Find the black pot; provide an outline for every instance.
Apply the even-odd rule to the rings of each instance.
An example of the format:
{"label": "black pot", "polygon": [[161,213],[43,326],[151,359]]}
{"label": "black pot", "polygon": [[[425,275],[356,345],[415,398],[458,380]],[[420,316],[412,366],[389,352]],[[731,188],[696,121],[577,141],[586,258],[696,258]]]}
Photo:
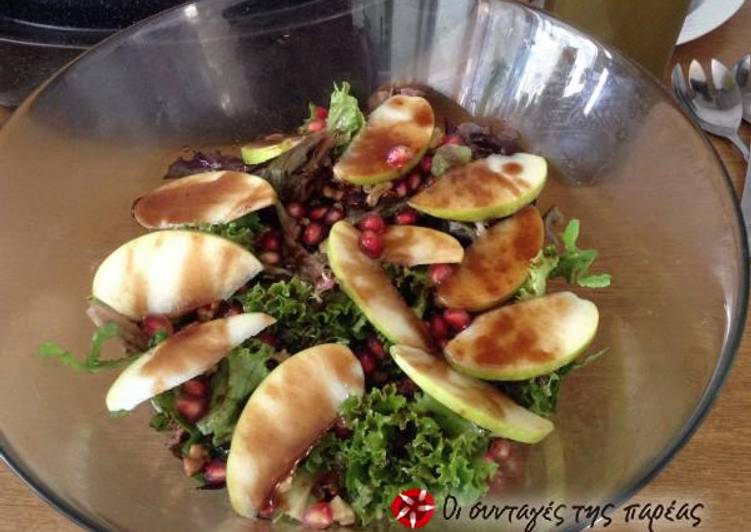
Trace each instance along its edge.
{"label": "black pot", "polygon": [[18,21],[50,26],[85,29],[117,29],[125,27],[139,20],[170,7],[180,4],[183,0],[7,0],[0,3],[0,15]]}

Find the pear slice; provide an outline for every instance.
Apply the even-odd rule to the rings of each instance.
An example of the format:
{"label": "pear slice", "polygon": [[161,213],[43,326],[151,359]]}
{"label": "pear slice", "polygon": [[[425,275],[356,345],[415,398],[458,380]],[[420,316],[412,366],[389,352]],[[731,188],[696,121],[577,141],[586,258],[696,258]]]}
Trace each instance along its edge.
{"label": "pear slice", "polygon": [[503,381],[524,380],[552,372],[577,358],[589,345],[596,334],[599,317],[598,310],[594,303],[580,298],[570,292],[561,292],[506,306],[486,313],[476,318],[472,324],[448,343],[444,350],[447,361],[458,371],[482,379]]}
{"label": "pear slice", "polygon": [[154,229],[172,228],[190,224],[207,223],[212,224],[229,222],[249,213],[272,205],[276,202],[277,196],[272,186],[265,179],[245,173],[229,171],[218,171],[197,174],[174,180],[138,198],[132,206],[132,214],[136,221],[145,228]]}
{"label": "pear slice", "polygon": [[496,155],[461,166],[453,168],[434,184],[416,195],[409,201],[409,205],[418,210],[439,218],[463,221],[479,221],[511,215],[537,198],[545,185],[547,174],[547,164],[544,158],[526,153],[518,153],[511,156]]}
{"label": "pear slice", "polygon": [[327,251],[331,267],[342,287],[373,325],[377,329],[393,342],[418,347],[427,351],[431,350],[432,342],[424,324],[408,306],[391,282],[379,262],[368,258],[359,248],[359,231],[346,221],[339,221],[331,229],[328,240]]}
{"label": "pear slice", "polygon": [[97,269],[93,282],[92,295],[128,318],[139,321],[147,314],[158,313],[174,317],[206,304],[227,298],[262,270],[262,264],[246,249],[222,237],[199,232],[175,230],[150,233],[137,238],[121,246],[108,256]]}
{"label": "pear slice", "polygon": [[511,297],[521,286],[527,278],[529,263],[538,253],[542,247],[544,239],[544,229],[543,222],[538,210],[533,206],[529,206],[507,219],[502,220],[476,239],[474,243],[465,251],[464,259],[451,275],[440,284],[437,291],[438,300],[447,307],[475,311],[487,309]]}
{"label": "pear slice", "polygon": [[126,368],[113,383],[106,397],[107,408],[111,411],[131,410],[141,403],[160,393],[175,387],[207,371],[227,355],[229,351],[276,321],[273,317],[262,313],[247,313],[201,323],[178,332],[144,354]]}
{"label": "pear slice", "polygon": [[349,396],[361,396],[364,392],[364,377],[361,364],[347,347],[336,344],[323,344],[302,351],[285,360],[268,375],[255,390],[242,411],[233,435],[227,466],[227,489],[232,506],[238,514],[250,518],[255,517],[275,495],[277,485],[289,476],[298,462],[327,430],[335,423],[341,403]]}
{"label": "pear slice", "polygon": [[[357,185],[373,184],[393,180],[411,170],[419,161],[428,148],[434,128],[434,115],[431,106],[425,99],[415,96],[396,95],[389,98],[371,113],[365,127],[350,144],[333,169],[336,178]],[[406,158],[398,164],[390,164],[388,160],[389,153],[395,148],[404,150]]]}
{"label": "pear slice", "polygon": [[525,443],[537,443],[547,436],[553,429],[553,424],[548,420],[537,415],[518,405],[499,390],[491,385],[456,372],[442,359],[417,349],[406,346],[392,346],[390,351],[393,358],[400,368],[427,394],[457,414],[498,436]]}
{"label": "pear slice", "polygon": [[388,227],[384,235],[384,251],[381,260],[409,267],[420,265],[440,263],[455,263],[463,261],[464,249],[458,241],[452,236],[443,232],[424,227],[407,225],[394,225]]}
{"label": "pear slice", "polygon": [[253,141],[245,145],[241,149],[242,158],[245,164],[250,165],[260,164],[275,158],[293,148],[303,140],[304,136],[300,135],[283,135],[275,134],[259,140]]}

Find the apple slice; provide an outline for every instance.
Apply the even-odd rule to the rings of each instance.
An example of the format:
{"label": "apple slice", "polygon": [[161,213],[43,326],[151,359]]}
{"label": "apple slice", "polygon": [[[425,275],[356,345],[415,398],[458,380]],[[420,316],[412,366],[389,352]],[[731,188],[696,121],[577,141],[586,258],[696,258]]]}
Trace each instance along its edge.
{"label": "apple slice", "polygon": [[242,158],[245,164],[250,165],[260,164],[275,158],[291,149],[301,142],[305,137],[301,135],[286,135],[274,134],[259,140],[253,141],[245,145],[241,149]]}
{"label": "apple slice", "polygon": [[245,517],[254,518],[274,497],[278,484],[289,476],[298,462],[324,433],[335,423],[341,403],[349,396],[364,394],[364,376],[360,362],[347,347],[336,344],[323,344],[302,351],[285,360],[267,376],[253,393],[242,411],[233,435],[227,466],[227,488],[231,504],[237,513]]}
{"label": "apple slice", "polygon": [[416,195],[409,201],[409,205],[418,210],[439,218],[463,221],[479,221],[511,215],[534,200],[543,189],[547,175],[547,164],[544,158],[526,153],[518,153],[511,156],[496,155],[461,166],[453,168],[434,184]]}
{"label": "apple slice", "polygon": [[262,270],[260,262],[246,249],[222,237],[199,232],[176,230],[150,233],[134,239],[118,248],[104,260],[97,270],[93,281],[92,295],[128,318],[139,321],[147,314],[156,313],[177,316],[203,305],[227,298]]}
{"label": "apple slice", "polygon": [[452,236],[443,232],[424,227],[407,225],[394,225],[388,227],[384,235],[384,251],[381,260],[409,267],[420,265],[439,263],[455,263],[463,261],[464,250],[460,243]]}
{"label": "apple slice", "polygon": [[424,324],[408,306],[391,282],[379,262],[368,258],[359,248],[359,231],[346,221],[339,221],[331,229],[328,240],[327,249],[330,265],[342,287],[373,325],[377,329],[393,342],[418,347],[427,351],[431,350],[432,342]]}
{"label": "apple slice", "polygon": [[447,361],[458,371],[482,379],[503,381],[524,380],[552,372],[574,360],[589,346],[597,331],[599,317],[598,310],[594,303],[580,298],[570,292],[561,292],[506,306],[486,313],[476,318],[472,324],[448,343],[444,350]]}
{"label": "apple slice", "polygon": [[409,171],[419,162],[429,145],[434,127],[434,114],[430,105],[423,97],[396,95],[388,99],[371,113],[364,128],[350,144],[333,169],[336,178],[357,185],[374,184],[395,179]]}
{"label": "apple slice", "polygon": [[440,302],[448,307],[475,311],[487,309],[511,297],[521,286],[527,278],[529,263],[540,252],[544,239],[544,229],[543,222],[538,210],[533,206],[529,206],[513,216],[496,224],[478,238],[465,252],[464,259],[454,272],[439,285],[437,295]]}
{"label": "apple slice", "polygon": [[491,385],[456,372],[442,359],[415,348],[404,346],[392,346],[390,352],[396,363],[424,392],[459,415],[498,436],[526,443],[538,443],[553,430],[553,424],[548,420],[537,415],[518,405],[499,390]]}
{"label": "apple slice", "polygon": [[245,173],[228,171],[219,171],[196,174],[174,180],[138,198],[132,206],[132,214],[136,221],[145,228],[154,229],[174,228],[188,224],[207,223],[211,224],[229,222],[249,213],[274,204],[277,198],[273,188],[265,179]]}
{"label": "apple slice", "polygon": [[248,313],[201,323],[183,330],[170,337],[138,358],[123,371],[111,386],[106,397],[107,408],[111,411],[131,410],[141,403],[194,377],[204,373],[226,356],[230,350],[277,321],[272,317],[262,313]]}

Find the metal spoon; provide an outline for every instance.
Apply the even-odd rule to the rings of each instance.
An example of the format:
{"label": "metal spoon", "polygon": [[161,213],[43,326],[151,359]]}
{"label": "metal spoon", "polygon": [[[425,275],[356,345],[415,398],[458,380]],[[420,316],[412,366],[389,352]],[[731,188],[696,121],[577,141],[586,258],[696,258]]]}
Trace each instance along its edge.
{"label": "metal spoon", "polygon": [[[730,110],[720,110],[720,103],[709,105],[701,94],[709,94],[710,88],[706,81],[703,70],[697,62],[693,60],[692,65],[695,75],[699,76],[699,70],[702,78],[696,77],[691,86],[700,94],[693,94],[687,85],[680,64],[675,65],[671,77],[671,82],[679,103],[703,130],[718,136],[730,139],[742,153],[747,162],[749,158],[749,148],[744,145],[737,132],[741,120],[735,103],[730,105]],[[747,244],[751,248],[751,163],[747,169],[740,205],[747,236]],[[722,66],[719,62],[713,61],[713,79],[715,86],[726,87],[717,92],[723,92],[723,107],[729,101],[736,100],[730,87],[734,87],[740,99],[740,91],[732,78],[728,81],[723,72],[724,67],[720,68],[715,67],[715,63]],[[704,78],[703,86],[700,79]],[[718,81],[716,74],[720,75]]]}
{"label": "metal spoon", "polygon": [[747,122],[751,123],[751,54],[747,54],[736,63],[732,72],[738,86],[741,92],[743,105],[743,117]]}
{"label": "metal spoon", "polygon": [[731,72],[719,61],[711,59],[711,78],[708,79],[699,61],[693,60],[689,67],[689,84],[691,88],[697,95],[694,102],[698,109],[697,114],[704,115],[705,120],[728,132],[727,138],[739,148],[748,162],[749,154],[748,149],[738,133],[743,113],[743,107],[741,93]]}
{"label": "metal spoon", "polygon": [[699,124],[705,131],[728,139],[738,148],[745,160],[749,161],[749,150],[738,134],[738,130],[742,117],[742,110],[741,93],[731,73],[718,61],[712,58],[711,65],[712,80],[708,80],[701,65],[696,60],[692,61],[689,70],[689,87],[687,87],[679,64],[673,71],[673,85],[679,99],[691,114],[695,115]]}
{"label": "metal spoon", "polygon": [[672,86],[676,95],[678,102],[685,110],[703,130],[721,137],[720,131],[713,125],[705,121],[697,115],[696,111],[692,103],[691,96],[689,95],[690,91],[684,77],[680,64],[676,64],[672,72],[671,78]]}

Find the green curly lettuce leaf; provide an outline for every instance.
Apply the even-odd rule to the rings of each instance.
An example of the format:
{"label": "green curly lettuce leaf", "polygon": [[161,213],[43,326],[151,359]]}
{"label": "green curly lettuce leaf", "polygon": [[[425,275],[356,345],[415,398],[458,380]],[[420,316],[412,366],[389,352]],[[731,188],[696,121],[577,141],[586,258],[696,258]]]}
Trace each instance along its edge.
{"label": "green curly lettuce leaf", "polygon": [[564,377],[573,371],[589,364],[609,350],[607,348],[590,355],[582,361],[574,361],[549,374],[522,381],[500,383],[499,387],[508,395],[522,406],[541,416],[549,416],[556,412],[560,387]]}
{"label": "green curly lettuce leaf", "polygon": [[548,279],[561,278],[572,284],[589,288],[601,288],[610,286],[611,280],[611,275],[606,273],[600,274],[592,274],[588,271],[598,256],[598,252],[593,249],[580,249],[576,243],[580,233],[580,221],[572,218],[560,236],[564,249],[560,250],[554,245],[548,245],[530,262],[528,278],[516,294],[517,299],[524,300],[545,295]]}
{"label": "green curly lettuce leaf", "polygon": [[231,222],[218,224],[206,224],[204,223],[186,226],[186,229],[189,229],[221,236],[253,252],[255,238],[268,228],[261,220],[257,212],[253,212]]}
{"label": "green curly lettuce leaf", "polygon": [[428,306],[431,287],[430,280],[427,271],[427,267],[421,266],[411,268],[390,263],[384,263],[384,269],[396,287],[419,318],[423,317]]}
{"label": "green curly lettuce leaf", "polygon": [[205,435],[212,434],[212,442],[214,446],[224,445],[229,443],[241,411],[251,394],[269,373],[266,363],[274,353],[274,349],[269,345],[258,340],[252,340],[245,345],[235,348],[221,364],[217,372],[212,375],[211,383],[212,395],[207,414],[197,424],[199,430]]}
{"label": "green curly lettuce leaf", "polygon": [[[350,94],[351,85],[344,80],[339,87],[335,82],[330,99],[326,124],[326,130],[336,138],[336,147],[340,153],[366,124],[366,118],[360,109],[358,100]],[[319,119],[317,115],[317,106],[312,103],[308,103],[308,117],[299,129],[299,133],[306,133],[310,123]]]}
{"label": "green curly lettuce leaf", "polygon": [[341,83],[341,87],[334,84],[334,90],[331,94],[327,121],[327,129],[336,135],[337,146],[341,148],[347,145],[366,123],[365,117],[361,111],[357,100],[354,96],[350,95],[350,84],[346,81]]}
{"label": "green curly lettuce leaf", "polygon": [[600,288],[609,286],[611,281],[611,274],[592,274],[588,272],[599,253],[593,249],[580,249],[576,243],[580,233],[580,223],[578,219],[572,219],[567,225],[561,237],[565,249],[560,254],[557,266],[551,273],[551,277],[559,277],[564,279],[570,284],[576,284],[583,287]]}
{"label": "green curly lettuce leaf", "polygon": [[328,433],[312,451],[300,468],[309,473],[328,471],[334,463],[343,468],[341,472],[346,498],[355,512],[359,523],[364,526],[385,517],[392,500],[401,490],[418,486],[427,488],[438,500],[449,493],[464,501],[476,500],[486,493],[488,483],[498,466],[483,459],[490,441],[489,434],[443,407],[427,396],[419,393],[412,400],[399,394],[394,385],[389,384],[383,388],[375,388],[361,398],[351,397],[342,406],[342,414],[353,435],[341,440],[332,432]]}
{"label": "green curly lettuce leaf", "polygon": [[555,246],[547,246],[530,262],[529,271],[529,276],[516,295],[517,300],[526,300],[541,296],[545,294],[547,289],[547,281],[552,272],[555,270],[559,262],[559,257]]}
{"label": "green curly lettuce leaf", "polygon": [[331,342],[344,344],[364,340],[373,330],[366,318],[352,300],[339,290],[326,291],[320,298],[316,297],[312,285],[294,276],[291,280],[274,282],[260,281],[249,290],[238,297],[246,312],[264,312],[275,317],[278,321],[267,330],[278,338],[282,346],[292,353],[318,344]]}
{"label": "green curly lettuce leaf", "polygon": [[82,359],[77,357],[54,342],[49,341],[39,345],[38,352],[42,357],[56,359],[66,366],[78,372],[94,373],[123,367],[128,365],[141,355],[140,353],[114,359],[102,359],[102,352],[105,342],[118,337],[119,330],[117,325],[111,321],[96,329],[92,336],[91,344],[88,354]]}
{"label": "green curly lettuce leaf", "polygon": [[432,160],[431,173],[437,177],[441,176],[453,167],[463,165],[469,163],[472,159],[472,150],[467,146],[448,144],[439,147],[435,152]]}

